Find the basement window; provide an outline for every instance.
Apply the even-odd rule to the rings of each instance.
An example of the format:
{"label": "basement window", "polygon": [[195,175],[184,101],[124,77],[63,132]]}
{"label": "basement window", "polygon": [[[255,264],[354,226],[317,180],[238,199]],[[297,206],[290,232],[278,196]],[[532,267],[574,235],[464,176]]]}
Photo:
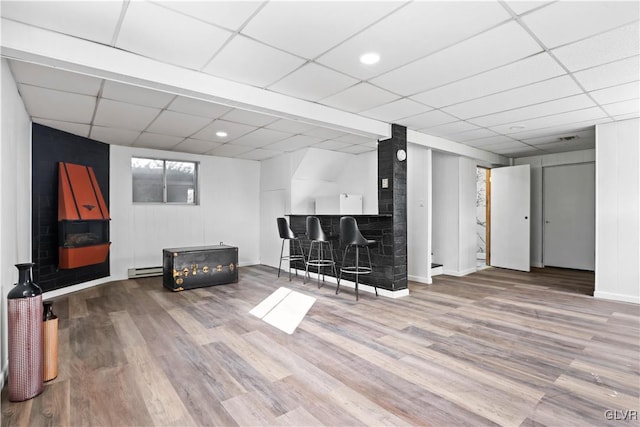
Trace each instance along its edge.
{"label": "basement window", "polygon": [[132,185],[133,203],[189,204],[196,205],[198,200],[197,193],[197,181],[198,163],[194,162],[132,157],[131,163],[132,169]]}

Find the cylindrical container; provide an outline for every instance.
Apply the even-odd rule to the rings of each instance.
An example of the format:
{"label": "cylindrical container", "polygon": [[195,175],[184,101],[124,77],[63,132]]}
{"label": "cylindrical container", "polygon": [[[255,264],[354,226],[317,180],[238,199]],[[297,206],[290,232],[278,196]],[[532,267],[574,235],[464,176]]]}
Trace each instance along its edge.
{"label": "cylindrical container", "polygon": [[44,363],[43,378],[44,382],[49,381],[57,377],[58,373],[58,318],[53,312],[53,302],[44,302],[43,327],[43,363]]}
{"label": "cylindrical container", "polygon": [[33,263],[16,264],[19,271],[19,280],[8,294],[7,298],[8,314],[8,339],[9,361],[8,396],[10,401],[23,401],[34,397],[42,392],[44,388],[43,379],[43,334],[42,329],[43,319],[42,291],[31,279],[31,270]]}

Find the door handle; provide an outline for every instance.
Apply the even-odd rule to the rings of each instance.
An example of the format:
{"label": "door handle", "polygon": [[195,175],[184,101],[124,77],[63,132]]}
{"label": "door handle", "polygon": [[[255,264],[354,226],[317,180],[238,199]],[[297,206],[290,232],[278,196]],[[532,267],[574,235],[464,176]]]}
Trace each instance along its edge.
{"label": "door handle", "polygon": [[549,224],[551,222],[549,220],[545,220],[545,224]]}

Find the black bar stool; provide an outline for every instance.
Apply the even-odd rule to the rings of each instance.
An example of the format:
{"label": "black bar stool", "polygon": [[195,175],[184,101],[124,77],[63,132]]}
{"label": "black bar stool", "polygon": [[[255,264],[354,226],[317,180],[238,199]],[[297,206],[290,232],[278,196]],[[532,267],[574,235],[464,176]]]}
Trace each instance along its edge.
{"label": "black bar stool", "polygon": [[[305,261],[304,252],[299,237],[296,236],[288,225],[286,218],[280,216],[277,220],[279,235],[282,241],[280,260],[278,270],[278,277],[280,277],[282,259],[289,261],[289,279],[291,282],[291,264],[295,261]],[[283,256],[284,243],[290,240],[297,241],[300,253],[291,253],[287,256]],[[295,243],[291,248],[291,250],[295,251]],[[296,270],[296,277],[297,275],[297,268]]]}
{"label": "black bar stool", "polygon": [[[306,262],[305,283],[308,277],[310,280],[309,269],[310,266],[317,267],[318,275],[318,288],[321,288],[320,279],[321,269],[324,267],[332,267],[336,279],[338,278],[333,255],[333,245],[330,237],[326,235],[321,226],[319,218],[312,216],[308,216],[306,219],[306,231],[307,237],[310,241],[310,245],[308,257]],[[312,255],[314,244],[317,246],[317,258],[312,259]],[[330,258],[325,258],[324,251],[325,247],[329,250]],[[324,282],[324,273],[322,273],[323,277]]]}
{"label": "black bar stool", "polygon": [[[358,292],[359,275],[366,274],[371,274],[372,268],[369,245],[378,243],[374,240],[368,240],[364,238],[360,232],[355,218],[346,216],[340,218],[340,240],[346,245],[340,270],[340,276],[336,290],[337,295],[339,291],[339,284],[343,273],[351,274],[355,275],[355,289],[356,301],[359,297]],[[355,247],[355,265],[346,267],[345,262],[347,253],[350,247]],[[360,251],[358,250],[362,247],[366,248],[369,266],[361,266],[359,263]],[[378,297],[377,288],[374,284],[375,293]]]}

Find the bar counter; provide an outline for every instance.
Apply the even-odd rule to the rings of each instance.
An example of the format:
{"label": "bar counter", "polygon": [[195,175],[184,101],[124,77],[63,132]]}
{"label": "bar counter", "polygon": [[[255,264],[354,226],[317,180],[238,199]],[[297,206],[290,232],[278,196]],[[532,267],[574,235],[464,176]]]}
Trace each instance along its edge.
{"label": "bar counter", "polygon": [[[395,254],[393,252],[393,214],[375,214],[347,215],[343,214],[325,215],[287,214],[292,231],[297,235],[302,236],[306,234],[306,216],[315,216],[319,218],[322,228],[326,234],[334,238],[333,245],[333,255],[336,262],[336,269],[339,274],[345,247],[339,239],[340,227],[340,217],[345,216],[353,216],[356,220],[361,233],[366,239],[375,240],[378,244],[370,246],[372,266],[372,274],[359,275],[359,283],[372,286],[391,291],[398,291],[407,287],[406,280],[402,283],[395,282],[393,277],[399,277],[395,269],[407,267],[394,267]],[[346,261],[346,265],[354,265],[355,250],[350,250]],[[310,241],[303,237],[301,242],[307,258],[310,245]],[[305,265],[300,261],[293,261],[292,267],[305,271]],[[355,282],[355,276],[350,274],[343,274],[343,279],[351,282]],[[360,259],[361,265],[366,259],[366,250],[360,250]],[[333,270],[329,267],[321,269],[328,276],[333,276]],[[290,251],[293,251],[293,242],[290,242]],[[310,268],[311,273],[318,270]]]}

